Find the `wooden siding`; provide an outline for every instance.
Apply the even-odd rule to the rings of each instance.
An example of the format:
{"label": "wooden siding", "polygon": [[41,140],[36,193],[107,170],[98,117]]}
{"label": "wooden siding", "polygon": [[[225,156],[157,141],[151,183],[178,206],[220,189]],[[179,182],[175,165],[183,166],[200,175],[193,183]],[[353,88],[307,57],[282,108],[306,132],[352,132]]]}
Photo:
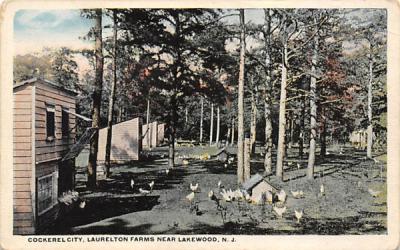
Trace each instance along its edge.
{"label": "wooden siding", "polygon": [[[149,138],[147,137],[150,137],[150,146],[153,147],[157,147],[158,145],[158,124],[155,120],[155,122],[150,123],[148,132],[147,129],[148,124],[144,124],[142,127],[143,134],[142,145],[145,149],[146,146],[148,149],[149,145],[147,145]],[[147,134],[146,132],[147,130]]]}
{"label": "wooden siding", "polygon": [[163,124],[158,124],[157,129],[157,146],[161,145],[164,141],[165,131],[165,123],[161,123]]}
{"label": "wooden siding", "polygon": [[[75,116],[69,114],[69,122],[70,132],[68,138],[62,136],[62,126],[61,122],[62,116],[62,108],[66,108],[75,113],[75,98],[61,90],[53,88],[45,84],[37,83],[36,86],[35,111],[35,148],[36,162],[39,163],[60,159],[69,149],[73,145],[75,141],[76,132],[74,127],[76,126]],[[51,104],[55,105],[55,137],[53,141],[47,141],[46,130],[46,104]]]}
{"label": "wooden siding", "polygon": [[[141,124],[139,118],[135,118],[124,122],[113,125],[112,132],[111,162],[122,163],[134,160],[138,160],[141,148],[141,140],[140,142],[141,133],[140,128]],[[103,164],[105,161],[105,156],[107,133],[107,128],[99,129],[99,139],[98,162],[99,164]]]}
{"label": "wooden siding", "polygon": [[14,91],[13,136],[13,181],[14,185],[13,196],[13,229],[14,234],[30,234],[34,233],[34,216],[32,206],[34,193],[32,191],[33,187],[31,182],[32,178],[32,168],[33,164],[32,159],[33,148],[32,141],[32,117],[33,109],[32,104],[33,92],[32,94],[33,87],[29,85],[21,87]]}

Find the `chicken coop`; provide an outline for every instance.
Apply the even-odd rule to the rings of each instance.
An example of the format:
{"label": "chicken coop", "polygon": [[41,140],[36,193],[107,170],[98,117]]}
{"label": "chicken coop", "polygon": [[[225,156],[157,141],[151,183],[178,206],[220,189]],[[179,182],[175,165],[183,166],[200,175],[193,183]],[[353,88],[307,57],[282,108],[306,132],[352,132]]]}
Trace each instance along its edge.
{"label": "chicken coop", "polygon": [[277,185],[271,176],[268,180],[263,176],[259,174],[255,174],[242,185],[242,187],[245,191],[251,195],[251,199],[254,200],[258,200],[261,195],[266,193],[268,191],[274,194],[275,193],[279,190]]}
{"label": "chicken coop", "polygon": [[157,129],[157,146],[161,145],[162,143],[163,145],[165,134],[165,123],[160,123],[162,124],[158,124]]}
{"label": "chicken coop", "polygon": [[[142,148],[142,143],[141,118],[135,118],[130,120],[119,123],[112,126],[112,133],[111,148],[110,161],[114,163],[123,163],[135,160],[139,160],[140,152]],[[100,165],[105,163],[106,144],[107,138],[107,128],[103,128],[99,130],[99,139],[98,160],[98,164]]]}
{"label": "chicken coop", "polygon": [[142,127],[143,136],[142,140],[142,144],[143,148],[153,148],[158,146],[158,122],[156,121],[148,124],[144,124]]}
{"label": "chicken coop", "polygon": [[73,181],[74,157],[63,160],[64,156],[75,142],[75,115],[76,93],[47,80],[34,78],[20,83],[14,84],[13,89],[14,106],[13,113],[13,218],[13,234],[33,234],[39,232],[55,221],[58,207],[58,196],[63,192],[72,189]]}

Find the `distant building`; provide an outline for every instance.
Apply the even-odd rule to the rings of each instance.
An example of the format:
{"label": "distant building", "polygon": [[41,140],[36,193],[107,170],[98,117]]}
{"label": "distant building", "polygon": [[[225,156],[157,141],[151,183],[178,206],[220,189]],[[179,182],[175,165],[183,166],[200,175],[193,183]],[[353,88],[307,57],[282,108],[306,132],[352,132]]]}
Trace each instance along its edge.
{"label": "distant building", "polygon": [[143,133],[142,140],[142,147],[145,148],[153,148],[158,146],[161,145],[164,140],[165,129],[165,125],[164,123],[160,124],[159,125],[157,121],[155,121],[149,124],[150,125],[144,124],[142,127],[142,135]]}
{"label": "distant building", "polygon": [[[142,149],[142,143],[141,118],[135,118],[130,120],[119,123],[112,126],[112,133],[111,150],[110,161],[113,163],[123,163],[135,160],[139,160],[139,156]],[[99,129],[99,145],[97,161],[100,165],[105,163],[105,158],[107,135],[107,128]]]}
{"label": "distant building", "polygon": [[14,97],[13,146],[14,153],[13,162],[13,180],[14,184],[13,201],[14,205],[13,214],[13,234],[35,234],[53,223],[57,214],[58,204],[58,196],[68,190],[72,189],[73,183],[74,158],[63,161],[63,157],[75,142],[75,128],[76,124],[75,117],[76,93],[44,79],[34,78],[14,85],[13,90]]}

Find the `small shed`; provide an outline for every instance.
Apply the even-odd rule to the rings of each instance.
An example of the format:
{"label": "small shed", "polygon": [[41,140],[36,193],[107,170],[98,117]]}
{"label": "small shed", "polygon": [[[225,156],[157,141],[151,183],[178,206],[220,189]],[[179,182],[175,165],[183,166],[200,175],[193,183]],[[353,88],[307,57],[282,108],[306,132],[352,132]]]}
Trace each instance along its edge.
{"label": "small shed", "polygon": [[[112,163],[123,163],[135,160],[139,160],[142,142],[141,141],[141,118],[135,118],[130,120],[119,123],[112,126],[112,131],[111,152],[110,159]],[[106,144],[107,138],[107,128],[103,128],[99,130],[99,138],[98,159],[97,161],[100,166],[105,163]]]}
{"label": "small shed", "polygon": [[13,85],[14,110],[13,117],[13,170],[14,174],[13,179],[14,184],[13,201],[13,234],[32,234],[40,232],[54,222],[57,216],[59,195],[73,187],[73,176],[75,158],[73,157],[64,160],[63,158],[75,142],[75,119],[76,93],[48,80],[36,77]]}
{"label": "small shed", "polygon": [[162,124],[158,124],[157,129],[157,146],[161,146],[159,145],[163,144],[165,135],[165,125],[167,124],[163,123],[160,123]]}
{"label": "small shed", "polygon": [[275,182],[271,176],[271,178],[267,180],[267,178],[257,173],[257,174],[254,175],[242,185],[242,187],[247,193],[251,195],[251,199],[254,200],[258,200],[261,195],[266,193],[268,191],[274,194],[279,190],[279,188]]}
{"label": "small shed", "polygon": [[158,146],[158,122],[156,121],[148,124],[144,124],[142,127],[143,136],[142,141],[142,147],[145,148],[153,148]]}

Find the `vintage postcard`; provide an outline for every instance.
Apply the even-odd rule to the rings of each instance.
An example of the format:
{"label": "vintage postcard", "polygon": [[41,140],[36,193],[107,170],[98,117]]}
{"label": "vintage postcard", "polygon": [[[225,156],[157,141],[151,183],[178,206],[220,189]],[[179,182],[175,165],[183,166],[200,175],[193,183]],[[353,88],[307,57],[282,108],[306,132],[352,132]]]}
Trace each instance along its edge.
{"label": "vintage postcard", "polygon": [[1,11],[1,87],[0,92],[1,249],[107,248],[164,249],[322,249],[397,249],[399,245],[399,214],[400,86],[400,3],[395,1],[236,1],[3,1]]}

